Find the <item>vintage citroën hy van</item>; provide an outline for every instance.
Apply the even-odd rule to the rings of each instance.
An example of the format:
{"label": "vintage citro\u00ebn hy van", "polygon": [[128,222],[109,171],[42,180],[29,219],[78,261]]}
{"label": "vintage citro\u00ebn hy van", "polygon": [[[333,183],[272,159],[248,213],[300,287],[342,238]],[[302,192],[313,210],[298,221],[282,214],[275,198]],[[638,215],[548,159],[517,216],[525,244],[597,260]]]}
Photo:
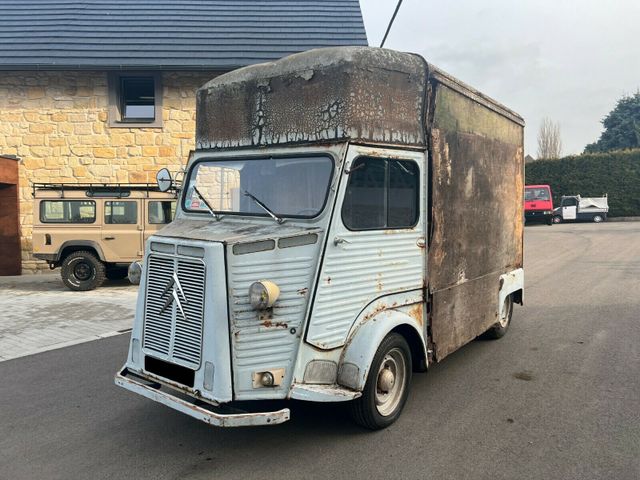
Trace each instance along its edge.
{"label": "vintage citro\u00ebn hy van", "polygon": [[[514,303],[523,303],[523,120],[517,114],[438,69],[417,55],[366,47],[316,49],[274,62],[247,67],[215,78],[197,91],[196,152],[188,163],[175,221],[148,240],[128,358],[115,383],[213,425],[228,426],[277,424],[289,420],[289,408],[264,412],[263,402],[241,402],[245,411],[227,408],[236,401],[294,399],[318,402],[349,402],[355,421],[371,429],[385,428],[398,418],[407,398],[413,372],[425,370],[477,336],[503,337],[510,323]],[[165,189],[172,180],[166,171],[158,176]]]}

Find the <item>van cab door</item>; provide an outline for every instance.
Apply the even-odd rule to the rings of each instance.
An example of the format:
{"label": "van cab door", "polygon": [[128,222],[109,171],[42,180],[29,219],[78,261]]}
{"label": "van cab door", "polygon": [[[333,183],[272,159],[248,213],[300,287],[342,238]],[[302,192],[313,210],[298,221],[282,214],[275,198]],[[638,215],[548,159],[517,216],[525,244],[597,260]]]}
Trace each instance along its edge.
{"label": "van cab door", "polygon": [[142,257],[142,249],[143,221],[141,208],[142,200],[113,199],[104,201],[103,215],[103,222],[101,234],[102,239],[101,246],[107,262],[120,263],[129,263]]}
{"label": "van cab door", "polygon": [[577,199],[573,198],[565,198],[562,203],[562,214],[563,220],[575,220],[577,217],[577,203],[578,205]]}
{"label": "van cab door", "polygon": [[348,152],[326,245],[314,303],[307,333],[307,342],[325,350],[343,346],[355,321],[365,309],[382,310],[393,307],[424,302],[423,282],[426,268],[425,221],[425,172],[424,153],[350,145]]}

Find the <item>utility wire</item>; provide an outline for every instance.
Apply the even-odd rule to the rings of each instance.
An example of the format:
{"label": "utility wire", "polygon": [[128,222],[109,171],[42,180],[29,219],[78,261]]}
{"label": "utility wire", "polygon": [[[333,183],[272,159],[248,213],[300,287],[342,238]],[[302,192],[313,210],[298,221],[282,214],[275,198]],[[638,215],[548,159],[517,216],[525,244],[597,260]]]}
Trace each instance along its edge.
{"label": "utility wire", "polygon": [[403,0],[398,0],[398,2],[392,17],[389,23],[384,36],[380,45],[380,49],[381,48],[383,47],[397,14]]}

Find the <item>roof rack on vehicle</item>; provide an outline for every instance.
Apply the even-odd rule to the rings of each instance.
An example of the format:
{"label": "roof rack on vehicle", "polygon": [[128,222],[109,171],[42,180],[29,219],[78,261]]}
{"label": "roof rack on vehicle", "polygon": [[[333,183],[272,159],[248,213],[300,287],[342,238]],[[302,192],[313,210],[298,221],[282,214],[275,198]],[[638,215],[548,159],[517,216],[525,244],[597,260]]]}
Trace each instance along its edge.
{"label": "roof rack on vehicle", "polygon": [[[100,197],[121,198],[130,196],[130,191],[142,191],[148,194],[152,192],[160,192],[157,184],[153,183],[44,183],[34,182],[32,185],[32,196],[35,196],[37,190],[59,191],[61,198],[64,198],[65,191],[85,191],[87,197]],[[170,191],[177,195],[180,185],[176,184]]]}

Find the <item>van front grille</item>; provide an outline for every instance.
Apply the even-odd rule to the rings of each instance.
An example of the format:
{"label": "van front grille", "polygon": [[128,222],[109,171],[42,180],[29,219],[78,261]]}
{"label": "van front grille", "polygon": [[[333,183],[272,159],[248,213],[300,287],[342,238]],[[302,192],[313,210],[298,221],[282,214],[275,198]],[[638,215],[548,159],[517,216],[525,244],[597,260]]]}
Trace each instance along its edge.
{"label": "van front grille", "polygon": [[191,258],[155,254],[148,256],[143,335],[143,349],[166,361],[194,369],[199,367],[201,358],[205,288],[205,266],[202,260]]}

